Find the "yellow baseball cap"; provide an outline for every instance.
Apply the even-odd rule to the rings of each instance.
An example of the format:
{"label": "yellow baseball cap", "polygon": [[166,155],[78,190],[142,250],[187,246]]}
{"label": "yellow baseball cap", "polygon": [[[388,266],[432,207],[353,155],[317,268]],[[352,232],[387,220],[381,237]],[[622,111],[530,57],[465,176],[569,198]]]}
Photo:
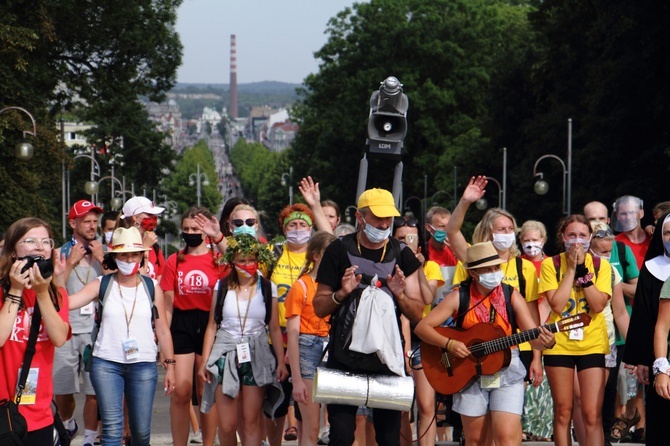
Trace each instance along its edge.
{"label": "yellow baseball cap", "polygon": [[364,191],[360,196],[358,200],[358,209],[368,207],[375,216],[381,218],[401,216],[396,207],[393,196],[389,191],[382,189],[375,188]]}

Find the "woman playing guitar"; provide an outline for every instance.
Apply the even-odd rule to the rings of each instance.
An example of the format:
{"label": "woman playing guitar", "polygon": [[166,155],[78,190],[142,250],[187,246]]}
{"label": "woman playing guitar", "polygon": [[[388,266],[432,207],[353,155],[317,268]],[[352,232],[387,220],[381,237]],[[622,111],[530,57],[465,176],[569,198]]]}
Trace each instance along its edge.
{"label": "woman playing guitar", "polygon": [[[491,242],[477,243],[468,248],[466,268],[471,280],[462,283],[460,287],[467,287],[469,299],[466,311],[458,315],[461,302],[459,289],[454,290],[417,325],[415,333],[427,343],[444,348],[452,357],[465,358],[474,354],[464,342],[443,336],[435,329],[450,318],[454,319],[461,328],[466,330],[480,323],[491,323],[508,336],[516,331],[515,324],[522,330],[530,330],[536,326],[525,301],[518,291],[511,288],[503,289],[500,264],[504,263]],[[454,395],[453,410],[461,414],[467,445],[487,445],[495,442],[496,446],[517,445],[521,443],[521,415],[523,407],[525,369],[519,358],[518,349],[514,348],[511,353],[511,362],[493,375],[482,375],[469,386]],[[537,349],[551,348],[555,343],[554,334],[540,326],[538,338],[530,343]],[[451,379],[446,374],[444,379]]]}

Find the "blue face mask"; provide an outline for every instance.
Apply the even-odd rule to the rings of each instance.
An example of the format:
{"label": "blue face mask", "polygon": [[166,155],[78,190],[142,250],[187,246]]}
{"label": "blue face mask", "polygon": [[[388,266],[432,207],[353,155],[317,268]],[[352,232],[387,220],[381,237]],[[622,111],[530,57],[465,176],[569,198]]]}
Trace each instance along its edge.
{"label": "blue face mask", "polygon": [[435,232],[431,235],[437,243],[443,243],[445,240],[447,235],[446,231],[442,230],[435,229],[435,228],[431,226],[431,227],[434,231]]}
{"label": "blue face mask", "polygon": [[370,242],[375,244],[380,243],[387,239],[391,233],[391,229],[390,227],[385,230],[379,229],[366,222],[366,225],[364,229],[364,232]]}
{"label": "blue face mask", "polygon": [[246,235],[252,236],[252,237],[256,238],[257,234],[255,228],[252,226],[243,225],[239,227],[235,227],[233,231],[233,236]]}

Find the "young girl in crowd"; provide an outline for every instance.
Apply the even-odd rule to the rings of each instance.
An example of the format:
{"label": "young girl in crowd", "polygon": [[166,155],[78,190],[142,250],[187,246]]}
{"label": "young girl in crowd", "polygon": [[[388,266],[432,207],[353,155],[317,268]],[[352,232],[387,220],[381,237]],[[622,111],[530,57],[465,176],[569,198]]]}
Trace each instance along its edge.
{"label": "young girl in crowd", "polygon": [[564,220],[558,229],[558,238],[565,250],[558,257],[544,259],[541,268],[540,292],[547,299],[552,311],[548,322],[554,322],[568,316],[586,312],[593,318],[587,327],[556,335],[557,347],[544,352],[544,361],[554,403],[554,440],[557,446],[571,445],[570,429],[573,407],[575,369],[581,393],[581,413],[584,426],[587,445],[603,445],[604,433],[602,423],[602,409],[605,381],[605,356],[610,350],[605,320],[602,312],[612,294],[612,269],[608,261],[601,258],[597,272],[593,257],[589,252],[592,229],[583,215],[571,215]]}
{"label": "young girl in crowd", "polygon": [[[235,431],[239,428],[245,445],[260,446],[262,438],[261,415],[263,400],[267,386],[286,379],[288,374],[284,361],[284,353],[277,313],[277,290],[257,273],[260,266],[268,267],[276,260],[266,245],[247,235],[229,238],[224,260],[234,265],[228,277],[219,281],[216,290],[222,292],[222,303],[218,298],[213,299],[203,345],[203,357],[207,358],[198,372],[199,377],[206,382],[201,409],[206,414],[215,402],[222,434],[223,446],[236,446]],[[276,361],[273,357],[268,340],[268,330],[271,338]]]}
{"label": "young girl in crowd", "polygon": [[[202,352],[204,335],[208,322],[214,288],[218,280],[223,277],[223,268],[218,261],[220,255],[213,249],[218,243],[223,244],[224,235],[220,232],[219,223],[206,208],[192,207],[183,214],[181,222],[182,238],[186,246],[179,252],[169,257],[160,284],[164,292],[168,321],[172,336],[176,363],[175,374],[177,384],[172,395],[170,407],[171,427],[174,445],[183,446],[187,444],[194,372],[201,368],[204,362]],[[216,433],[217,422],[216,409],[207,414],[201,414],[202,437],[205,444],[213,444]],[[196,380],[196,395],[199,402],[201,400],[204,384],[203,380]]]}
{"label": "young girl in crowd", "polygon": [[0,399],[13,400],[25,354],[34,313],[39,309],[41,320],[34,355],[30,367],[37,374],[30,374],[34,379],[23,394],[19,411],[26,419],[29,437],[25,440],[25,445],[51,446],[53,441],[53,417],[51,406],[53,396],[52,373],[55,347],[61,347],[70,337],[68,297],[64,288],[57,287],[52,281],[53,276],[43,277],[37,262],[27,268],[26,256],[42,256],[41,262],[51,266],[51,256],[54,245],[52,230],[49,224],[37,218],[24,218],[13,223],[6,232],[4,247],[0,256],[0,294],[3,299],[0,308],[0,371],[4,378],[0,384]]}
{"label": "young girl in crowd", "polygon": [[300,432],[300,444],[304,446],[313,446],[317,444],[320,422],[319,404],[312,401],[312,384],[317,367],[323,355],[323,349],[328,340],[329,327],[327,318],[319,318],[314,313],[312,302],[316,289],[315,277],[324,251],[329,244],[335,239],[334,235],[324,232],[319,232],[312,237],[307,246],[305,263],[300,273],[300,278],[290,289],[285,302],[286,309],[288,344],[288,353],[292,374],[294,401],[299,404],[302,421]]}
{"label": "young girl in crowd", "polygon": [[[446,296],[444,300],[419,322],[415,330],[416,334],[427,343],[444,348],[458,358],[464,358],[472,353],[463,342],[443,336],[435,328],[449,319],[460,320],[460,327],[467,330],[478,323],[493,323],[502,329],[507,336],[513,333],[512,319],[508,309],[512,312],[519,329],[528,330],[538,326],[532,317],[525,301],[518,291],[503,283],[501,265],[506,262],[500,258],[490,241],[467,248],[465,265],[471,280],[461,283],[469,297],[467,311],[459,313],[461,290],[457,289]],[[514,348],[511,353],[511,363],[495,374],[480,377],[471,385],[456,393],[453,398],[453,409],[461,415],[467,445],[518,446],[521,442],[521,415],[523,407],[525,370],[519,358],[518,349]],[[540,336],[530,343],[537,349],[551,348],[555,343],[554,335],[544,328],[540,328]],[[509,303],[505,296],[507,292],[509,296]]]}
{"label": "young girl in crowd", "polygon": [[[96,394],[102,422],[102,444],[121,444],[123,430],[123,400],[125,396],[133,445],[149,446],[150,441],[153,401],[158,377],[156,363],[158,350],[155,340],[157,336],[166,369],[164,384],[166,396],[173,392],[175,384],[175,364],[172,341],[166,315],[163,293],[156,281],[140,275],[139,271],[145,261],[145,253],[152,248],[144,248],[142,237],[136,227],[115,229],[112,238],[112,250],[105,255],[104,267],[117,272],[105,277],[111,277],[104,292],[100,296],[103,276],[89,283],[79,292],[71,296],[69,309],[77,309],[93,301],[104,300],[98,307],[99,330],[93,346],[90,375]],[[146,280],[151,280],[151,287]]]}

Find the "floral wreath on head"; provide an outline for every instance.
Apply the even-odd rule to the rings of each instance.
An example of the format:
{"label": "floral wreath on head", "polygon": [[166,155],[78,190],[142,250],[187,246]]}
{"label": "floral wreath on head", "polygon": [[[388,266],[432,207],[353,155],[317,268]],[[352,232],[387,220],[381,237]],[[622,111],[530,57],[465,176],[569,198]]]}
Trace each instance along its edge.
{"label": "floral wreath on head", "polygon": [[270,269],[275,265],[278,260],[273,251],[273,243],[265,244],[260,242],[255,238],[249,235],[244,234],[235,237],[231,236],[227,236],[228,245],[223,258],[224,263],[231,264],[235,256],[239,253],[245,256],[252,255],[256,257],[261,268]]}

